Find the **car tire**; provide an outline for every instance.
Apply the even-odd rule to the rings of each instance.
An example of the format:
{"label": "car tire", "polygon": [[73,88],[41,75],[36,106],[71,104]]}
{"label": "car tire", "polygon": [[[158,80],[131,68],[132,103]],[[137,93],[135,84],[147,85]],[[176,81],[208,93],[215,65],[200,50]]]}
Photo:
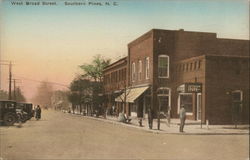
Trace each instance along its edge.
{"label": "car tire", "polygon": [[3,119],[4,125],[10,126],[15,124],[13,123],[17,122],[15,121],[17,120],[15,115],[10,113],[9,113],[3,116],[5,117]]}

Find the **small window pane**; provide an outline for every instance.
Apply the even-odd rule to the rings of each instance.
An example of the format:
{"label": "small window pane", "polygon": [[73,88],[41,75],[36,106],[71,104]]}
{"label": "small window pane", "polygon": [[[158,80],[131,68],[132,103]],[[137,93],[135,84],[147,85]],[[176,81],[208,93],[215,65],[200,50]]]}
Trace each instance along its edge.
{"label": "small window pane", "polygon": [[192,98],[192,94],[186,94],[184,95],[180,95],[180,106],[182,105],[186,106],[185,107],[186,112],[193,112],[193,105]]}
{"label": "small window pane", "polygon": [[169,66],[169,58],[164,56],[164,57],[159,56],[158,59],[158,73],[159,77],[168,77],[168,76],[169,72],[168,74]]}

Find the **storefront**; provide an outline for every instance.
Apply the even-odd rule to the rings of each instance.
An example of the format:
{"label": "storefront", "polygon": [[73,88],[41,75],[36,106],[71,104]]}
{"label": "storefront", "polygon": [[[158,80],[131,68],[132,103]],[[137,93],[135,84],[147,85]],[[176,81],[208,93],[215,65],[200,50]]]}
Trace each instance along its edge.
{"label": "storefront", "polygon": [[[129,116],[138,117],[145,117],[145,113],[147,112],[147,105],[149,101],[148,98],[150,98],[147,93],[149,86],[141,86],[139,87],[133,87],[135,88],[130,87],[123,91],[123,93],[115,98],[115,103],[116,101],[117,106],[123,106],[123,112],[125,112],[129,114]],[[124,107],[126,103],[128,106],[128,111],[126,112]]]}
{"label": "storefront", "polygon": [[186,113],[188,117],[192,117],[196,120],[201,120],[202,110],[202,99],[201,101],[202,93],[202,84],[200,83],[184,83],[177,88],[178,94],[178,98],[177,107],[178,115],[182,105],[186,106],[185,107]]}

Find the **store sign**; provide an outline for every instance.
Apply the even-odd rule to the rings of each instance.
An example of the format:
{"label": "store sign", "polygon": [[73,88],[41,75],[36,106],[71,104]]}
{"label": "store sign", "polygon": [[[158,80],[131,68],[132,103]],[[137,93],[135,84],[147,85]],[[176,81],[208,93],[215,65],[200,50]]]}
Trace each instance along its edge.
{"label": "store sign", "polygon": [[184,93],[185,91],[185,84],[181,85],[177,88],[178,93],[179,92],[180,92]]}
{"label": "store sign", "polygon": [[186,83],[184,84],[179,86],[177,89],[178,92],[187,93],[198,93],[202,92],[202,84],[200,83]]}

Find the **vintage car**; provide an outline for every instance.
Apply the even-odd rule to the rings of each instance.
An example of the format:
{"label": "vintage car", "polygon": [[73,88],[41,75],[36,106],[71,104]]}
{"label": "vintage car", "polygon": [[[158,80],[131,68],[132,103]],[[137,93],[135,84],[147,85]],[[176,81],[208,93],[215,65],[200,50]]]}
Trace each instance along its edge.
{"label": "vintage car", "polygon": [[16,112],[18,116],[18,120],[19,120],[24,123],[31,118],[29,114],[26,112],[30,110],[28,108],[26,104],[27,103],[20,103],[18,102],[16,106]]}
{"label": "vintage car", "polygon": [[0,100],[0,122],[7,126],[12,125],[17,121],[18,117],[16,111],[16,103],[15,101],[7,100]]}
{"label": "vintage car", "polygon": [[33,116],[34,118],[34,112],[32,103],[27,103],[23,102],[21,103],[17,103],[17,106],[20,106],[23,111],[23,112],[27,113],[27,118],[28,120],[32,118]]}

